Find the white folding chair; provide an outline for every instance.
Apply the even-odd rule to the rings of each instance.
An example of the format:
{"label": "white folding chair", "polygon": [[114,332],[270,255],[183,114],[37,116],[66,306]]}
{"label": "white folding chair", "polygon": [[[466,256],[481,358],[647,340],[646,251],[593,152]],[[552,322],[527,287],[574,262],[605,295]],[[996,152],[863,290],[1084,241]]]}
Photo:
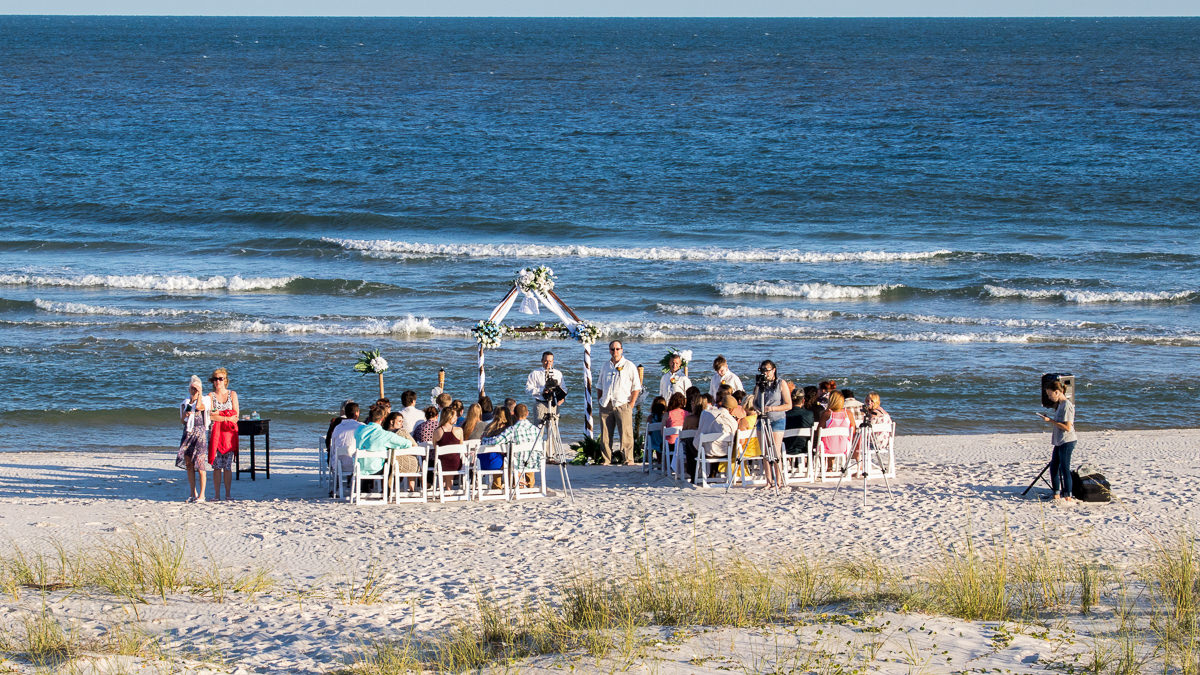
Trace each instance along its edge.
{"label": "white folding chair", "polygon": [[[533,440],[512,446],[509,456],[509,464],[511,471],[512,498],[515,500],[545,497],[547,496],[545,480],[545,456],[542,448],[536,447]],[[517,466],[519,457],[526,456],[522,453],[536,453],[535,464],[531,472],[528,466],[522,467]],[[526,473],[534,473],[534,487],[520,487]]]}
{"label": "white folding chair", "polygon": [[[511,481],[507,479],[510,447],[508,443],[496,445],[480,446],[477,450],[473,463],[472,472],[473,486],[475,498],[479,501],[496,500],[506,500],[510,498]],[[501,461],[500,469],[482,469],[480,455],[492,453],[499,453]],[[501,488],[491,488],[491,484],[498,476],[503,484]]]}
{"label": "white folding chair", "polygon": [[[816,465],[816,475],[820,481],[837,480],[846,466],[853,448],[853,436],[849,427],[820,427],[814,443],[813,459]],[[832,453],[826,452],[824,440],[832,438],[846,438],[846,453]],[[828,465],[827,459],[835,459],[833,471],[827,469]]]}
{"label": "white folding chair", "polygon": [[[812,468],[812,440],[814,436],[815,424],[811,427],[785,429],[784,433],[783,472],[782,470],[783,482],[785,487],[793,483],[810,482],[814,480]],[[791,451],[786,450],[788,444],[791,439],[803,439],[803,450]]]}
{"label": "white folding chair", "polygon": [[[865,461],[868,477],[875,478],[880,477],[895,478],[894,446],[895,432],[895,422],[890,422],[886,424],[876,425],[871,428],[874,439],[875,449]],[[876,460],[884,463],[882,467],[876,466]]]}
{"label": "white folding chair", "polygon": [[354,473],[356,465],[355,458],[357,450],[352,437],[347,456],[352,464],[352,468],[348,471],[342,467],[341,456],[336,456],[331,453],[330,459],[331,463],[331,475],[335,485],[334,491],[337,499],[349,498],[346,493],[347,481]]}
{"label": "white folding chair", "polygon": [[[435,494],[439,503],[447,501],[462,501],[470,499],[470,465],[468,461],[469,453],[465,444],[455,444],[437,447],[435,458]],[[447,471],[442,468],[441,457],[457,454],[461,459],[460,469],[456,471]],[[459,477],[459,488],[448,491],[444,487],[446,477]]]}
{"label": "white folding chair", "polygon": [[668,444],[665,439],[669,436],[676,436],[683,430],[679,427],[662,427],[663,448],[660,454],[661,460],[660,465],[660,469],[665,475],[669,475],[675,470],[675,455],[674,444]]}
{"label": "white folding chair", "polygon": [[673,459],[673,468],[675,479],[678,480],[682,478],[689,481],[691,477],[685,477],[686,463],[686,446],[688,441],[694,441],[697,435],[697,429],[692,429],[684,430],[680,429],[672,449]]}
{"label": "white folding chair", "polygon": [[649,473],[653,462],[653,453],[650,449],[649,440],[651,432],[661,432],[663,427],[662,422],[656,422],[652,423],[647,423],[643,435],[642,443],[643,453],[642,467],[643,473]]}
{"label": "white folding chair", "polygon": [[325,436],[320,434],[317,449],[317,455],[318,477],[320,486],[325,486],[329,477],[329,452]]}
{"label": "white folding chair", "polygon": [[[351,484],[350,502],[354,504],[387,504],[389,500],[389,484],[391,460],[389,451],[379,451],[357,450],[354,456]],[[362,474],[360,464],[363,459],[383,459],[383,466],[380,472],[375,474]],[[362,481],[380,481],[380,498],[364,497],[361,487]]]}
{"label": "white folding chair", "polygon": [[[738,431],[738,441],[735,445],[737,453],[737,470],[728,479],[731,484],[752,485],[767,485],[765,450],[763,446],[765,439],[757,438],[755,429]],[[751,439],[755,439],[758,447],[757,454],[752,456],[747,455]],[[761,470],[761,478],[751,478],[751,469],[756,462]]]}
{"label": "white folding chair", "polygon": [[[393,450],[393,463],[400,457],[409,456],[415,457],[418,467],[416,472],[401,472],[393,470],[392,474],[393,482],[392,494],[394,503],[415,502],[425,504],[428,500],[428,482],[425,467],[427,460],[427,449],[420,446],[414,446],[407,448]],[[420,482],[420,494],[414,494],[404,488],[404,480],[412,477]]]}
{"label": "white folding chair", "polygon": [[[724,431],[698,434],[697,449],[696,476],[694,482],[701,487],[709,487],[708,477],[710,465],[724,462],[728,463],[736,433],[732,435]],[[731,448],[725,457],[707,457],[706,447],[711,444],[718,444]]]}

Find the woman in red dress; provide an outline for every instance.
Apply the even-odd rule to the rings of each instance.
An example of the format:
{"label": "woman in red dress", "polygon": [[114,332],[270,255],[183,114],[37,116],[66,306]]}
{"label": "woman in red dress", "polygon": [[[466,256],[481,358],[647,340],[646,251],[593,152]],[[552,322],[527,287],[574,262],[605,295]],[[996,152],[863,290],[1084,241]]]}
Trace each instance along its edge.
{"label": "woman in red dress", "polygon": [[220,501],[220,487],[223,479],[226,500],[233,500],[230,491],[235,457],[238,447],[238,433],[237,422],[239,415],[238,398],[236,392],[228,389],[229,377],[225,368],[217,368],[209,379],[213,386],[213,392],[210,396],[212,427],[209,443],[209,462],[213,468],[213,481],[215,500]]}

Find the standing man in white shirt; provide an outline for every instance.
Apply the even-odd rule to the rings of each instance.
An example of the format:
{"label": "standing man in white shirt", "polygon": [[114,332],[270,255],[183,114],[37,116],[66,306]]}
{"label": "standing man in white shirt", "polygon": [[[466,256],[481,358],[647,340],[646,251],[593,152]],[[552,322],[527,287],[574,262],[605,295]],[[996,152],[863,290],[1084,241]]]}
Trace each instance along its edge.
{"label": "standing man in white shirt", "polygon": [[[543,368],[534,370],[529,374],[524,390],[533,398],[534,404],[533,413],[530,422],[540,426],[547,413],[551,412],[551,405],[557,406],[565,396],[566,392],[561,371],[554,368],[554,354],[548,350],[542,354],[541,364]],[[553,392],[559,395],[557,400],[549,403],[545,397],[547,382],[551,380],[557,383],[557,391]]]}
{"label": "standing man in white shirt", "polygon": [[633,453],[634,449],[633,426],[632,422],[633,408],[641,389],[636,366],[624,356],[622,342],[615,340],[609,343],[610,361],[605,363],[600,373],[598,381],[598,398],[600,405],[600,421],[602,429],[602,465],[610,465],[612,460],[611,442],[615,425],[620,423],[621,449],[625,464],[631,466],[634,462]]}
{"label": "standing man in white shirt", "polygon": [[714,359],[713,366],[715,374],[710,383],[710,396],[717,402],[717,389],[722,384],[729,384],[733,392],[741,391],[745,391],[742,382],[738,376],[729,370],[727,362],[723,355],[719,355]]}
{"label": "standing man in white shirt", "polygon": [[691,381],[683,371],[683,360],[680,353],[672,353],[669,357],[669,372],[664,373],[660,381],[660,395],[669,402],[673,392],[685,393],[692,385]]}

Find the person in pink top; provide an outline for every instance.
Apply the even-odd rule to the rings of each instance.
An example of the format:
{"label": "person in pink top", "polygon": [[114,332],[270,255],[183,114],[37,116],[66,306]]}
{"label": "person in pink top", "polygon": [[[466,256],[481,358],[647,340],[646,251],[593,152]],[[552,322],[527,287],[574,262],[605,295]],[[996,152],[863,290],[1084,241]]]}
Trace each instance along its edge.
{"label": "person in pink top", "polygon": [[[682,429],[687,412],[686,407],[686,398],[682,392],[675,392],[671,396],[667,404],[667,409],[663,424],[663,428],[677,428]],[[667,444],[674,444],[678,437],[675,433],[664,439]]]}
{"label": "person in pink top", "polygon": [[[821,416],[820,428],[844,428],[852,430],[852,420],[844,408],[844,398],[839,392],[835,391],[829,394],[827,410]],[[824,454],[845,455],[849,452],[850,446],[849,437],[826,437],[822,435],[819,442],[823,445]],[[829,458],[826,470],[833,471],[833,460]]]}

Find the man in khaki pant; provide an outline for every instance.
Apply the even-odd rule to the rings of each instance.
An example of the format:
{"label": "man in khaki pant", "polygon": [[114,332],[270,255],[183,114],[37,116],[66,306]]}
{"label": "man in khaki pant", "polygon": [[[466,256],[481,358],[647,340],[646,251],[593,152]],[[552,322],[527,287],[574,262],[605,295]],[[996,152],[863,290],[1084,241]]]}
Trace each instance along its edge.
{"label": "man in khaki pant", "polygon": [[609,343],[611,358],[603,367],[598,378],[598,399],[600,403],[600,421],[602,429],[602,465],[609,465],[612,460],[611,444],[613,431],[616,424],[620,423],[621,449],[626,465],[634,464],[633,408],[641,389],[636,366],[623,355],[623,344],[619,341],[615,340]]}

